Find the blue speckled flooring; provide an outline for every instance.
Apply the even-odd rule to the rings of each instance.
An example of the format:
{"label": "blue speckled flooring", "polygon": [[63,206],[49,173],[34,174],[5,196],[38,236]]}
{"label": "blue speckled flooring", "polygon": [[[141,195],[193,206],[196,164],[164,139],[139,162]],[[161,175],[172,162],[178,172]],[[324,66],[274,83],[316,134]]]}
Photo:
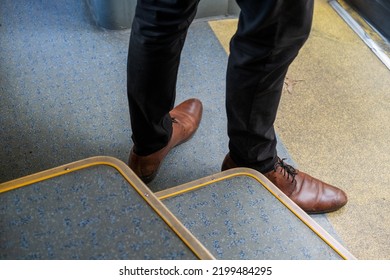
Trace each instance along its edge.
{"label": "blue speckled flooring", "polygon": [[[126,93],[126,66],[129,31],[107,31],[94,26],[84,1],[1,1],[0,6],[0,83],[1,87],[0,120],[1,149],[0,154],[0,183],[66,163],[96,155],[113,156],[126,162],[131,144],[131,131]],[[200,127],[194,138],[176,149],[168,156],[157,178],[150,186],[156,191],[218,172],[227,149],[226,122],[224,103],[225,71],[227,56],[223,49],[206,22],[198,21],[191,27],[183,53],[177,88],[177,103],[191,97],[199,97],[204,103],[204,116]],[[283,156],[286,152],[281,144],[279,148]]]}
{"label": "blue speckled flooring", "polygon": [[[54,1],[2,0],[0,4],[0,183],[81,159],[97,155],[112,156],[126,162],[132,142],[126,91],[126,68],[129,31],[107,31],[95,26],[84,2],[77,0],[68,1],[62,0]],[[224,103],[225,71],[227,55],[207,23],[200,20],[191,26],[183,52],[177,87],[177,103],[191,97],[199,97],[204,103],[204,114],[200,128],[192,140],[175,149],[166,159],[156,179],[149,186],[154,192],[219,172],[221,163],[227,151],[226,121]],[[315,219],[330,232],[336,235],[325,215],[317,215]],[[288,153],[280,141],[278,148],[281,157],[288,157]]]}
{"label": "blue speckled flooring", "polygon": [[0,182],[16,178],[65,163],[95,155],[106,154],[125,159],[130,143],[130,130],[125,85],[128,32],[108,32],[96,28],[91,22],[83,1],[0,1],[0,131],[1,138],[0,161]]}

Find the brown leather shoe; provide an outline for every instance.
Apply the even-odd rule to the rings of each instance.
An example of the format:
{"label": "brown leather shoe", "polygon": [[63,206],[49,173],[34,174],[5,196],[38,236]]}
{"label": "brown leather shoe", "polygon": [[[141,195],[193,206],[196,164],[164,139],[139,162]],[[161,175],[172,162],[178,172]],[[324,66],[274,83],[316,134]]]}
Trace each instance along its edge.
{"label": "brown leather shoe", "polygon": [[197,99],[189,99],[180,104],[170,111],[169,113],[172,119],[172,136],[168,143],[165,147],[158,151],[146,156],[140,156],[134,153],[134,149],[131,150],[129,160],[129,166],[140,178],[143,182],[148,183],[154,179],[163,160],[172,148],[183,143],[191,138],[196,131],[200,123],[203,109],[202,103]]}
{"label": "brown leather shoe", "polygon": [[[275,165],[273,170],[264,174],[269,180],[293,201],[305,211],[310,214],[326,213],[338,210],[347,203],[347,197],[344,191],[338,188],[323,182],[305,173],[298,170],[287,164],[283,160],[279,159]],[[225,158],[222,166],[222,170],[230,169],[238,166],[234,163],[229,154]]]}

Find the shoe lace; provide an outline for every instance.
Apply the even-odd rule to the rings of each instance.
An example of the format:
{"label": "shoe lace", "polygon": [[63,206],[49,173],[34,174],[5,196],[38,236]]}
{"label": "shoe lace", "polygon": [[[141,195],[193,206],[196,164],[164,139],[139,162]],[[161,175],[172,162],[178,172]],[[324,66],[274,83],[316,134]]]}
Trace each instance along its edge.
{"label": "shoe lace", "polygon": [[285,158],[281,159],[280,159],[275,163],[274,167],[274,171],[276,172],[278,167],[280,167],[281,168],[279,172],[284,174],[282,175],[285,176],[287,175],[287,179],[289,179],[291,175],[292,179],[291,182],[294,182],[295,178],[295,177],[297,174],[298,173],[296,169],[290,165],[284,162],[287,159]]}

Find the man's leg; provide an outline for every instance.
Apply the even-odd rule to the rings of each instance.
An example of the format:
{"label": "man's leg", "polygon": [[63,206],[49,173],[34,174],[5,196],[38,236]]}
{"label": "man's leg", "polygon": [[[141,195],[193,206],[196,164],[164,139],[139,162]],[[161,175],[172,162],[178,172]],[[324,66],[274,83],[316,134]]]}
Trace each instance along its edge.
{"label": "man's leg", "polygon": [[176,84],[181,52],[183,47],[188,28],[195,16],[198,0],[138,0],[135,16],[132,27],[129,45],[127,79],[128,77],[127,87],[134,146],[130,155],[129,164],[139,177],[146,182],[153,179],[161,162],[169,151],[175,146],[187,140],[196,130],[200,121],[202,110],[202,106],[199,100],[191,99],[173,109],[176,92]]}
{"label": "man's leg", "polygon": [[328,212],[336,210],[343,206],[347,201],[346,195],[340,190],[293,168],[282,161],[277,156],[274,123],[280,99],[285,76],[289,66],[297,55],[310,33],[313,12],[313,0],[237,0],[241,10],[237,32],[231,40],[229,62],[227,72],[227,96],[226,103],[228,122],[229,148],[230,152],[224,161],[222,169],[226,169],[238,166],[244,166],[253,168],[263,173],[288,196],[305,210],[312,213]]}
{"label": "man's leg", "polygon": [[231,157],[238,163],[252,166],[256,169],[263,172],[271,170],[277,159],[276,150],[276,139],[273,125],[275,120],[285,76],[289,66],[308,37],[311,27],[313,0],[300,0],[296,1],[282,0],[238,0],[241,10],[237,32],[231,40],[229,61],[227,73],[227,97],[226,102],[228,121],[229,146]]}
{"label": "man's leg", "polygon": [[168,113],[173,107],[175,101],[177,76],[181,53],[187,33],[188,28],[196,13],[197,4],[198,0],[188,0],[184,1],[174,0],[139,0],[137,6],[131,32],[128,56],[127,86],[133,136],[132,137],[135,147],[135,152],[140,155],[148,155],[164,147],[168,142],[172,133],[172,125],[171,118]]}

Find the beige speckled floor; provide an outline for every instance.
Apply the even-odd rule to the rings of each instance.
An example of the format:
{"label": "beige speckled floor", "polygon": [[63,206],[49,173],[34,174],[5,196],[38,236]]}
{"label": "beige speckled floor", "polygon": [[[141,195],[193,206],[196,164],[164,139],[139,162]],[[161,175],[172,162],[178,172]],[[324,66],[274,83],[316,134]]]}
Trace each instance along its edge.
{"label": "beige speckled floor", "polygon": [[[390,147],[389,143],[390,133],[390,72],[364,43],[336,13],[326,0],[316,0],[314,21],[311,36],[298,57],[291,66],[287,76],[289,85],[285,90],[282,100],[276,125],[277,132],[293,158],[304,171],[343,188],[349,194],[349,203],[341,210],[327,216],[348,249],[359,259],[390,259],[390,173]],[[227,52],[230,38],[236,27],[237,20],[227,20],[210,22],[211,26]]]}

